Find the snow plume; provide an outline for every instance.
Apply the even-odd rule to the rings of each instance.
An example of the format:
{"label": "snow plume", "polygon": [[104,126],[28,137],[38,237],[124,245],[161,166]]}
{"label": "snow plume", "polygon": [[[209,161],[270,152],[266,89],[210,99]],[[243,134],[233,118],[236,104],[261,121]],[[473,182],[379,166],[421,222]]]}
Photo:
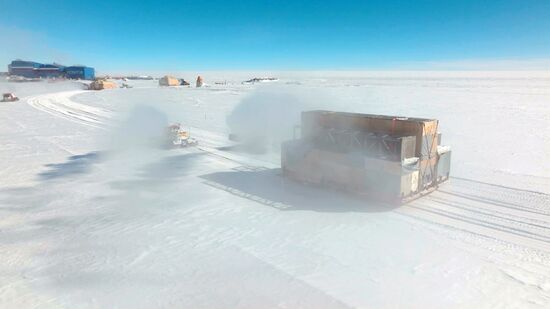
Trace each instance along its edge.
{"label": "snow plume", "polygon": [[105,137],[105,143],[107,163],[109,167],[109,172],[114,174],[114,176],[135,174],[146,166],[151,164],[160,159],[163,155],[165,138],[165,132],[168,122],[166,114],[159,109],[148,105],[136,105],[127,109],[115,126],[108,131]]}
{"label": "snow plume", "polygon": [[268,85],[259,88],[240,102],[226,119],[228,127],[237,140],[243,143],[248,151],[257,152],[278,151],[282,141],[292,139],[294,135],[299,136],[300,117],[302,111],[316,109],[326,109],[330,104],[331,95],[327,92],[320,92],[291,86]]}
{"label": "snow plume", "polygon": [[141,150],[160,147],[168,122],[166,114],[162,111],[154,107],[146,105],[137,105],[130,110],[125,118],[111,133],[112,148],[116,151],[127,151]]}

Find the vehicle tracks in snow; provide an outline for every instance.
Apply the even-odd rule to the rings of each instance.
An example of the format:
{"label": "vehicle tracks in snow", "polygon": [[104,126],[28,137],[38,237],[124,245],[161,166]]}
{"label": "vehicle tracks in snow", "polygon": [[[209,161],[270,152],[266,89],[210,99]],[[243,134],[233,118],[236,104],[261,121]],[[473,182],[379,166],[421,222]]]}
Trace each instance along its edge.
{"label": "vehicle tracks in snow", "polygon": [[99,129],[105,129],[112,117],[112,111],[105,109],[75,102],[71,100],[72,96],[85,92],[84,90],[77,90],[75,91],[67,91],[34,96],[26,98],[28,104],[34,108],[52,115]]}
{"label": "vehicle tracks in snow", "polygon": [[550,197],[544,193],[520,190],[462,179],[452,179],[450,183],[443,185],[441,189],[423,198],[407,204],[396,210],[399,213],[434,223],[493,239],[550,253]]}

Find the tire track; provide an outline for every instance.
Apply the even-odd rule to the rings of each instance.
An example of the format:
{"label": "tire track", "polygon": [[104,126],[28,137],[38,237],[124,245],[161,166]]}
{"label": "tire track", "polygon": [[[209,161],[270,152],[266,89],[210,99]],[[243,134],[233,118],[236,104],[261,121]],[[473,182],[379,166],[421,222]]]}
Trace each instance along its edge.
{"label": "tire track", "polygon": [[550,253],[550,214],[546,211],[545,202],[547,195],[539,193],[471,181],[459,181],[458,185],[453,182],[443,185],[441,189],[421,199],[412,202],[396,210],[399,213],[425,221],[444,226],[451,229],[456,229],[468,232],[484,237],[493,239]]}
{"label": "tire track", "polygon": [[538,211],[545,208],[539,207],[531,207],[509,202],[497,200],[497,199],[480,196],[475,195],[449,191],[443,190],[437,190],[441,193],[450,195],[464,199],[473,201],[485,204],[490,204],[495,206],[523,211],[528,212],[539,215],[546,216],[550,216],[550,212]]}
{"label": "tire track", "polygon": [[[472,206],[464,204],[459,204],[455,202],[451,202],[435,197],[428,196],[426,199],[432,201],[436,203],[466,211],[470,212],[484,216],[489,216],[493,218],[527,225],[538,228],[550,231],[550,222],[525,217],[517,216],[516,215],[498,211],[486,211],[478,210],[471,208]],[[533,221],[539,222],[534,224]]]}
{"label": "tire track", "polygon": [[78,90],[76,91],[67,91],[42,95],[34,96],[27,98],[27,103],[34,108],[52,115],[61,118],[103,130],[108,125],[112,117],[112,111],[75,102],[70,99],[72,96],[86,92],[82,90]]}
{"label": "tire track", "polygon": [[543,235],[536,234],[515,229],[509,229],[503,225],[499,225],[486,221],[473,219],[472,217],[458,215],[445,211],[441,211],[433,207],[425,205],[409,205],[407,211],[396,211],[399,213],[426,222],[469,233],[486,238],[515,245],[522,247],[526,247],[548,253],[550,253],[550,237]]}

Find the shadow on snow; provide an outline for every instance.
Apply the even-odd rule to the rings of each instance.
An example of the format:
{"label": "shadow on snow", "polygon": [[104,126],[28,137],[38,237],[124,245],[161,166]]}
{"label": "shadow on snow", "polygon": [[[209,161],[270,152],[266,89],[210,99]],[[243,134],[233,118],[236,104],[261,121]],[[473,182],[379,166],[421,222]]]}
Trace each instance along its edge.
{"label": "shadow on snow", "polygon": [[44,165],[49,168],[49,170],[39,173],[38,176],[41,180],[50,180],[84,174],[90,171],[91,166],[99,161],[102,157],[100,152],[91,152],[81,155],[75,155],[68,158],[66,162],[60,163],[56,163],[48,164]]}
{"label": "shadow on snow", "polygon": [[370,200],[342,192],[302,184],[292,180],[282,177],[280,169],[271,169],[247,167],[240,167],[228,172],[219,172],[201,176],[205,184],[243,198],[284,211],[295,210],[305,210],[321,212],[385,212],[390,211],[398,206]]}

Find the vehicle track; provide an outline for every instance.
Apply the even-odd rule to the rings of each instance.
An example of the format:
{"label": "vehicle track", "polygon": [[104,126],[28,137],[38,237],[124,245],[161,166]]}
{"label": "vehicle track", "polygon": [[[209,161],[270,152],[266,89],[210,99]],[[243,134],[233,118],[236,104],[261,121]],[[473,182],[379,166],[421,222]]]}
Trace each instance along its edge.
{"label": "vehicle track", "polygon": [[544,193],[522,190],[462,179],[452,179],[450,183],[443,185],[441,189],[421,199],[412,202],[397,210],[400,213],[427,221],[472,233],[497,240],[544,251],[550,254],[550,197]]}
{"label": "vehicle track", "polygon": [[506,222],[514,222],[519,224],[523,224],[537,228],[545,230],[550,230],[550,223],[546,221],[543,221],[526,217],[522,217],[514,216],[510,214],[503,212],[496,211],[492,212],[488,212],[481,210],[476,209],[469,206],[464,206],[467,204],[458,204],[454,202],[450,202],[440,199],[436,197],[426,197],[426,199],[445,206],[452,207],[465,211],[474,213],[479,215],[483,217],[489,217]]}
{"label": "vehicle track", "polygon": [[34,108],[58,117],[96,128],[103,129],[110,124],[108,123],[112,117],[112,111],[75,102],[70,99],[72,96],[85,92],[82,90],[78,90],[76,91],[67,91],[42,95],[34,96],[27,98],[27,103]]}

